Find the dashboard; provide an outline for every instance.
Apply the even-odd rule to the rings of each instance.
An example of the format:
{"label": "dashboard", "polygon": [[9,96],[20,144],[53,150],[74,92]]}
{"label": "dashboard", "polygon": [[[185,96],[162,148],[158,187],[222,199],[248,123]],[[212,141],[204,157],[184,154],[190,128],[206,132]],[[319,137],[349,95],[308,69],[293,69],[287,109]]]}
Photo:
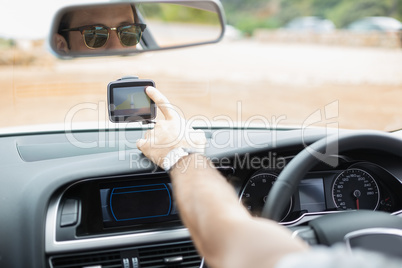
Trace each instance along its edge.
{"label": "dashboard", "polygon": [[[121,135],[112,132],[86,131],[73,133],[70,137],[64,132],[0,136],[3,158],[0,180],[2,184],[0,192],[2,214],[10,216],[0,218],[1,235],[7,242],[0,245],[0,266],[65,267],[101,266],[106,267],[199,267],[207,267],[193,245],[188,231],[181,222],[177,211],[169,176],[146,159],[133,145],[146,129],[126,131],[122,147]],[[281,224],[292,228],[304,226],[312,219],[325,215],[351,210],[374,210],[397,214],[402,210],[402,201],[400,196],[402,173],[401,160],[398,156],[362,148],[333,156],[340,164],[334,168],[320,162],[304,176],[283,213]],[[302,135],[300,130],[229,129],[204,129],[209,144],[222,145],[230,139],[237,146],[211,146],[207,148],[207,154],[221,173],[237,192],[240,201],[254,216],[259,216],[272,186],[283,169],[302,148],[328,135],[326,130],[318,129]],[[21,250],[27,252],[23,259],[16,257]],[[95,147],[81,146],[94,143],[103,144]],[[271,143],[275,135],[275,144]]]}
{"label": "dashboard", "polygon": [[[133,174],[85,179],[70,186],[58,197],[59,202],[56,213],[56,241],[63,241],[76,240],[81,238],[119,233],[129,231],[133,232],[138,231],[164,229],[183,227],[173,197],[173,191],[169,177],[164,171],[145,174]],[[289,200],[287,208],[283,213],[281,224],[288,225],[299,223],[304,216],[321,215],[348,210],[357,210],[361,209],[394,212],[402,209],[400,197],[398,193],[402,190],[402,186],[397,178],[380,166],[371,162],[350,159],[345,156],[336,156],[340,163],[336,169],[320,166],[306,175],[301,181],[296,192]],[[258,169],[249,176],[243,176],[244,170],[237,170],[231,165],[217,167],[233,185],[240,181],[242,185],[238,188],[239,200],[253,216],[260,216],[270,190],[278,177],[280,170],[266,168]],[[292,159],[288,156],[286,162]]]}

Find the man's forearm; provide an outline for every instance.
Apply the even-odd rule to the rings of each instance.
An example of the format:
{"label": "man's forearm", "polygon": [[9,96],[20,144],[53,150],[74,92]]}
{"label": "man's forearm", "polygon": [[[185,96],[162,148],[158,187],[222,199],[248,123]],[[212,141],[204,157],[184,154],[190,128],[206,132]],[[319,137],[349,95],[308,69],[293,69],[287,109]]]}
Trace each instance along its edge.
{"label": "man's forearm", "polygon": [[[194,242],[202,255],[207,259],[210,267],[245,267],[241,263],[248,263],[249,267],[270,267],[276,263],[276,259],[287,253],[303,249],[304,247],[300,241],[291,241],[289,232],[272,221],[252,218],[245,208],[239,204],[238,198],[234,190],[222,175],[213,167],[212,163],[203,156],[194,154],[183,158],[173,167],[171,174],[175,197],[183,222],[189,229]],[[253,261],[248,259],[247,254],[258,256],[257,251],[261,251],[260,257],[265,259],[265,263],[259,261],[257,256]],[[272,253],[272,258],[266,258]]]}
{"label": "man's forearm", "polygon": [[236,219],[242,219],[250,217],[247,211],[238,205],[238,200],[237,196],[226,180],[217,170],[212,167],[213,164],[203,156],[198,154],[193,154],[180,160],[173,168],[171,172],[172,181],[174,189],[174,193],[183,222],[189,229],[195,243],[201,254],[208,258],[220,257],[226,250],[226,245],[229,241],[225,238],[235,231],[230,229]]}

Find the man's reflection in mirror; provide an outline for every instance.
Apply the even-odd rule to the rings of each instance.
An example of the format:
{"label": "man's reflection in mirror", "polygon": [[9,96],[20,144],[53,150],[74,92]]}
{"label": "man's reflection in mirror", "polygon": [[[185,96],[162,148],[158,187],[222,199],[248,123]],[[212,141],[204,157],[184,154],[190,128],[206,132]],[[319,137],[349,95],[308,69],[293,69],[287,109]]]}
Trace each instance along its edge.
{"label": "man's reflection in mirror", "polygon": [[107,5],[94,7],[78,8],[63,15],[59,26],[58,33],[55,34],[54,40],[57,51],[62,54],[67,54],[70,52],[83,52],[87,53],[92,51],[97,52],[101,50],[111,50],[109,49],[119,50],[128,48],[135,49],[141,38],[142,34],[146,26],[140,23],[134,6],[127,4],[121,5]]}

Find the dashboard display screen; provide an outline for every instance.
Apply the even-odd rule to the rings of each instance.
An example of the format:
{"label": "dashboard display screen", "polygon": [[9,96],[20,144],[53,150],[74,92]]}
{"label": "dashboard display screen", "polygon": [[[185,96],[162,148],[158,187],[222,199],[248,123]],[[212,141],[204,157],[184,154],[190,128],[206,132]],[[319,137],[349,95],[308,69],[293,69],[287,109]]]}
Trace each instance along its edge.
{"label": "dashboard display screen", "polygon": [[299,188],[299,193],[301,210],[305,210],[308,212],[315,212],[324,211],[326,208],[323,183],[323,178],[312,178],[310,179],[305,179],[300,181]]}
{"label": "dashboard display screen", "polygon": [[101,200],[103,224],[105,228],[150,223],[164,222],[178,219],[177,212],[173,201],[171,184],[161,179],[148,181],[143,180],[133,181],[129,183],[106,184],[100,185],[100,196]]}

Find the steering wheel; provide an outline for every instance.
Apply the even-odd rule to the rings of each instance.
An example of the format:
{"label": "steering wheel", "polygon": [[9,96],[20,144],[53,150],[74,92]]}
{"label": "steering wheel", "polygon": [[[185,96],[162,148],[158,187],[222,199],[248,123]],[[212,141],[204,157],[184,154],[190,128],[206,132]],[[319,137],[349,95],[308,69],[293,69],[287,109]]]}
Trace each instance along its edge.
{"label": "steering wheel", "polygon": [[[262,216],[272,220],[279,221],[284,212],[290,198],[296,191],[299,183],[309,170],[313,167],[320,161],[329,161],[331,153],[339,153],[350,150],[359,149],[371,149],[380,151],[402,157],[402,140],[387,133],[376,131],[366,131],[364,132],[356,132],[340,135],[334,135],[320,140],[307,147],[292,159],[279,175],[275,183],[270,190],[268,197],[263,209]],[[402,229],[402,218],[394,216],[384,212],[368,211],[352,211],[354,212],[337,213],[326,215],[309,222],[309,227],[313,229],[315,237],[318,243],[323,244],[330,245],[343,240],[346,234],[359,230],[370,228],[383,228]]]}

